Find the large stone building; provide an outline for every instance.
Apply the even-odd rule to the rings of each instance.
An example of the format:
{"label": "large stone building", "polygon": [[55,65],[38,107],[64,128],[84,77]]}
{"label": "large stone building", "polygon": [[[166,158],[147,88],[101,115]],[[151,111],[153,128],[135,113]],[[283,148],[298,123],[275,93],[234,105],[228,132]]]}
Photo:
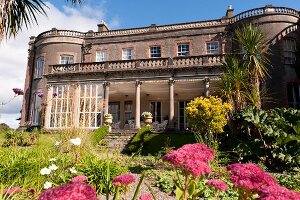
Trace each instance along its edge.
{"label": "large stone building", "polygon": [[273,101],[265,106],[284,106],[299,107],[299,80],[296,74],[296,45],[299,39],[299,12],[290,8],[267,6],[261,8],[257,8],[234,15],[233,10],[230,6],[225,16],[220,19],[158,26],[153,24],[148,27],[114,30],[109,30],[104,21],[98,25],[98,32],[89,31],[84,33],[75,31],[54,29],[42,33],[36,37],[30,37],[29,52],[22,112],[21,126],[41,126],[48,129],[54,129],[73,126],[77,127],[96,128],[102,124],[103,113],[112,113],[115,122],[122,128],[139,128],[141,124],[140,116],[143,111],[149,111],[153,113],[153,120],[162,123],[166,119],[170,128],[183,129],[187,127],[184,112],[185,107],[188,101],[198,96],[207,96],[218,92],[218,86],[222,70],[222,60],[226,54],[235,52],[233,34],[236,29],[246,23],[256,23],[266,35],[271,52],[270,59],[272,66],[269,71],[270,76],[265,85]]}

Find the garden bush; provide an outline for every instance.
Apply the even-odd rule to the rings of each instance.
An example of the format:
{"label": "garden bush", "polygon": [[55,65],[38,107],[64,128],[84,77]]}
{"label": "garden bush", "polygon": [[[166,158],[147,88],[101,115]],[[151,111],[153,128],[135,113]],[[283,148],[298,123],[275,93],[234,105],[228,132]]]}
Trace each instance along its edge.
{"label": "garden bush", "polygon": [[102,126],[94,131],[92,134],[92,141],[94,145],[98,145],[101,144],[102,139],[104,139],[104,137],[108,134],[109,128],[110,127],[103,125],[105,126]]}
{"label": "garden bush", "polygon": [[133,138],[128,145],[127,150],[126,148],[126,153],[135,153],[142,150],[142,149],[144,142],[144,138],[145,134],[149,134],[152,133],[149,126],[145,126],[140,129],[139,129],[137,133]]}
{"label": "garden bush", "polygon": [[242,157],[244,160],[261,161],[265,162],[268,167],[273,167],[280,170],[287,168],[296,167],[300,165],[300,110],[281,108],[271,109],[267,111],[259,110],[254,107],[248,107],[240,111],[240,112],[237,116],[237,120],[241,128],[243,140],[235,149],[238,157]]}
{"label": "garden bush", "polygon": [[112,192],[113,190],[112,179],[118,175],[123,174],[121,173],[126,173],[128,170],[126,166],[116,162],[115,160],[111,159],[99,159],[95,156],[90,156],[82,158],[81,162],[78,166],[78,171],[83,174],[88,178],[88,183],[94,186],[98,194],[100,193],[107,192]]}
{"label": "garden bush", "polygon": [[25,132],[21,131],[19,132],[14,130],[10,130],[5,132],[4,137],[5,140],[2,145],[3,147],[16,146],[29,146],[35,144],[38,138],[39,134],[40,133],[36,130],[35,130],[31,132]]}
{"label": "garden bush", "polygon": [[187,116],[189,126],[195,131],[196,140],[199,142],[203,142],[213,147],[216,140],[213,134],[223,133],[223,128],[227,123],[227,114],[231,107],[228,103],[222,102],[222,99],[212,96],[208,98],[202,97],[198,97],[191,101],[187,106],[185,111]]}

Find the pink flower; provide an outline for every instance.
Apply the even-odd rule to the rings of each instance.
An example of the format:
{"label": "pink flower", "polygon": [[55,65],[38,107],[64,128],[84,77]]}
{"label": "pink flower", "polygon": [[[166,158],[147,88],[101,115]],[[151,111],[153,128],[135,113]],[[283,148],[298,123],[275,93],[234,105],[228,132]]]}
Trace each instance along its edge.
{"label": "pink flower", "polygon": [[39,200],[67,200],[65,199],[72,200],[98,200],[96,192],[94,188],[86,183],[77,182],[75,183],[66,184],[55,188],[49,189],[44,192],[40,195]]}
{"label": "pink flower", "polygon": [[220,180],[208,180],[206,183],[206,185],[209,185],[214,187],[219,190],[224,191],[229,189],[226,183]]}
{"label": "pink flower", "polygon": [[150,194],[144,194],[140,196],[139,199],[140,200],[152,200],[152,195]]}
{"label": "pink flower", "polygon": [[167,154],[162,158],[163,160],[172,164],[177,167],[179,167],[184,164],[185,161],[190,160],[196,160],[204,162],[207,162],[214,159],[214,154],[213,150],[204,144],[194,143],[196,144],[187,144],[176,150],[174,150]]}
{"label": "pink flower", "polygon": [[113,179],[113,182],[112,180],[113,185],[118,186],[126,186],[130,184],[135,182],[135,177],[131,174],[122,174],[118,176]]}
{"label": "pink flower", "polygon": [[11,195],[12,194],[21,192],[23,190],[19,187],[12,187],[8,189],[4,189],[3,192],[4,195]]}
{"label": "pink flower", "polygon": [[80,182],[85,182],[89,179],[85,176],[83,175],[79,176],[77,176],[72,178],[71,182],[73,183]]}
{"label": "pink flower", "polygon": [[300,193],[299,193],[289,190],[286,188],[279,185],[274,185],[270,186],[264,187],[258,190],[258,193],[260,196],[259,200],[287,200],[285,199],[294,200],[300,200]]}
{"label": "pink flower", "polygon": [[185,160],[184,167],[183,165],[184,170],[188,171],[193,177],[197,178],[203,175],[207,174],[211,172],[211,169],[207,163],[197,160],[187,160],[186,162]]}
{"label": "pink flower", "polygon": [[258,166],[254,164],[242,164],[237,163],[227,166],[227,170],[231,171],[231,175],[230,179],[233,184],[235,188],[239,187],[246,188],[244,189],[255,191],[261,187],[266,186],[276,185],[277,183],[275,179]]}

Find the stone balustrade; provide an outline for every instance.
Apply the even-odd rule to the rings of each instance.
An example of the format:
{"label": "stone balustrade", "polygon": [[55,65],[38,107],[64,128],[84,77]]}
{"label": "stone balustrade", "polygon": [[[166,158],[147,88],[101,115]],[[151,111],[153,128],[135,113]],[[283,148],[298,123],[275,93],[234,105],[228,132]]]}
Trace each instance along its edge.
{"label": "stone balustrade", "polygon": [[129,60],[112,61],[104,62],[78,63],[70,64],[49,65],[48,74],[55,74],[76,73],[83,72],[87,73],[92,72],[117,71],[130,70],[153,69],[174,68],[186,67],[211,66],[221,66],[225,55],[201,55],[199,56],[178,57],[172,58],[155,58],[151,59]]}
{"label": "stone balustrade", "polygon": [[229,19],[223,19],[204,21],[176,24],[169,25],[155,26],[153,28],[149,27],[135,28],[129,29],[111,30],[103,32],[96,32],[90,31],[85,33],[76,31],[66,30],[61,30],[53,29],[49,31],[44,32],[37,36],[37,39],[54,36],[76,37],[79,38],[93,38],[100,37],[117,36],[126,35],[141,34],[154,31],[166,31],[196,28],[214,26],[230,23],[234,23],[238,21],[243,20],[255,16],[267,14],[280,14],[291,15],[299,17],[299,12],[294,9],[283,7],[260,7],[262,8],[257,8],[246,11],[239,14]]}
{"label": "stone balustrade", "polygon": [[230,19],[230,23],[234,23],[241,20],[246,19],[250,17],[261,15],[270,14],[282,14],[293,15],[297,17],[299,17],[299,13],[297,10],[289,8],[283,7],[260,7],[262,8],[257,8],[246,11],[234,16]]}

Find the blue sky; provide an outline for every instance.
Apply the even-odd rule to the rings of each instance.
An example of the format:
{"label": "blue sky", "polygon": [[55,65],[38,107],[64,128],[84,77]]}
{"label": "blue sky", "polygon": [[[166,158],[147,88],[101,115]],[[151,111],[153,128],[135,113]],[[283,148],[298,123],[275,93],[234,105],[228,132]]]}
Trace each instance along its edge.
{"label": "blue sky", "polygon": [[[37,18],[39,25],[35,25],[26,30],[25,28],[14,38],[4,41],[0,45],[0,85],[3,86],[0,91],[0,104],[7,101],[13,97],[12,88],[24,88],[25,73],[26,69],[28,44],[30,36],[36,36],[41,32],[49,30],[54,27],[61,29],[68,29],[86,32],[89,30],[97,31],[97,23],[103,18],[111,29],[131,28],[148,26],[154,23],[158,25],[207,20],[218,19],[224,16],[229,5],[233,6],[235,14],[254,8],[262,7],[268,5],[288,7],[300,10],[300,0],[216,0],[212,1],[196,0],[136,0],[87,0],[80,6],[66,5],[65,0],[50,0],[47,4],[48,8],[47,11],[48,17],[39,15]],[[0,106],[0,123],[4,122],[15,128],[18,127],[18,123],[15,119],[19,118],[22,102],[22,97],[18,97],[4,107]]]}
{"label": "blue sky", "polygon": [[[228,5],[232,5],[235,10],[235,14],[254,8],[261,7],[269,4],[276,6],[290,7],[295,9],[300,10],[300,0],[212,0],[208,1],[200,0],[188,0],[184,1],[180,0],[117,0],[85,0],[84,5],[88,5],[94,7],[98,7],[105,11],[105,21],[109,21],[112,19],[117,19],[119,23],[118,28],[127,28],[145,26],[155,23],[159,25],[164,24],[176,23],[202,20],[217,19],[225,15]],[[62,9],[65,4],[62,4],[62,0],[53,0],[49,2]]]}

